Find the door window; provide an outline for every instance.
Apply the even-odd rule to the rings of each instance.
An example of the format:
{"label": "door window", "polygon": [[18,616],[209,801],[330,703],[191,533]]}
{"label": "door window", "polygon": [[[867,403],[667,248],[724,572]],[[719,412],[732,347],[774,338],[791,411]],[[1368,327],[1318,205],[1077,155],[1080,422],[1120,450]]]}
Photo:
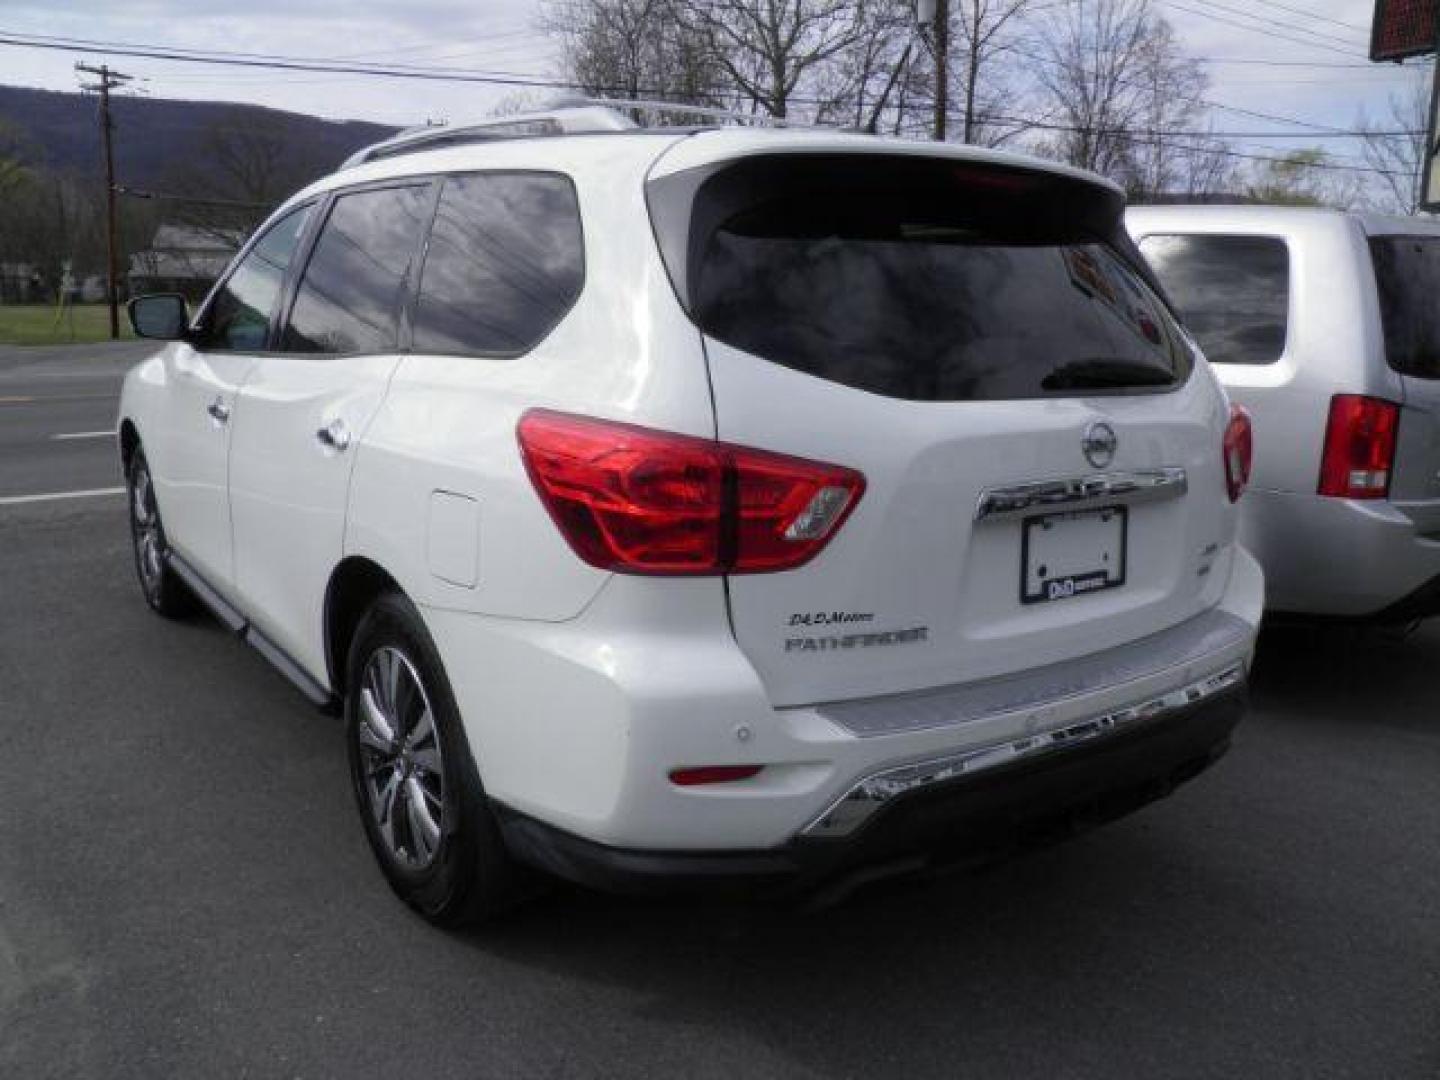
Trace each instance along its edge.
{"label": "door window", "polygon": [[512,355],[532,348],[550,332],[578,298],[585,275],[581,223],[574,187],[567,178],[555,174],[491,173],[448,178],[444,183],[426,254],[413,322],[413,346],[416,352],[447,354]]}
{"label": "door window", "polygon": [[311,208],[307,205],[291,212],[272,225],[239,262],[214,296],[205,321],[204,348],[217,351],[261,351],[267,346],[270,324],[280,296],[285,276]]}
{"label": "door window", "polygon": [[393,352],[397,347],[397,326],[409,271],[429,207],[431,189],[427,184],[356,191],[336,199],[305,268],[280,345],[288,352],[346,354]]}

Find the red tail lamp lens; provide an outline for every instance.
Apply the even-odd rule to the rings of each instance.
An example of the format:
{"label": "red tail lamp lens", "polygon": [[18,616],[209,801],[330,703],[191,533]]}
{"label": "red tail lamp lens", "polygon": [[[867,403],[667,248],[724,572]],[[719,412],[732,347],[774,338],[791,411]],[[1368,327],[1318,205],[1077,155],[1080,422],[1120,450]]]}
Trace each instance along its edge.
{"label": "red tail lamp lens", "polygon": [[1253,453],[1253,434],[1251,418],[1247,410],[1238,405],[1232,405],[1229,419],[1223,437],[1222,448],[1228,496],[1232,503],[1238,501],[1248,485],[1251,473]]}
{"label": "red tail lamp lens", "polygon": [[1318,488],[1319,495],[1350,499],[1384,499],[1388,493],[1397,440],[1400,406],[1386,400],[1356,395],[1335,395],[1331,401]]}
{"label": "red tail lamp lens", "polygon": [[522,454],[536,490],[571,547],[585,561],[603,569],[636,574],[683,575],[768,572],[793,568],[811,560],[829,542],[864,492],[864,477],[850,469],[710,440],[544,410],[524,414],[517,429]]}

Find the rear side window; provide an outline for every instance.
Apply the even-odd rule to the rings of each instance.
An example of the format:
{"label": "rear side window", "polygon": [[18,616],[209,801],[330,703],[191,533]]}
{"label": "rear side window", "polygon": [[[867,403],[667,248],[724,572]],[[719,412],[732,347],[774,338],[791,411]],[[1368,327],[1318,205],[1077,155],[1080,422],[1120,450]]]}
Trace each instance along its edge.
{"label": "rear side window", "polygon": [[1277,362],[1284,350],[1288,331],[1289,285],[1289,254],[1285,241],[1270,236],[1198,235],[1153,235],[1143,238],[1138,245],[1211,363],[1262,365]]}
{"label": "rear side window", "polygon": [[394,351],[397,347],[397,324],[409,267],[419,242],[433,189],[423,185],[357,191],[338,197],[334,203],[301,278],[280,348],[286,351],[308,353],[370,353]]}
{"label": "rear side window", "polygon": [[885,396],[922,401],[994,400],[1164,389],[1180,383],[1189,372],[1189,349],[1163,304],[1106,239],[1118,220],[1118,205],[1107,190],[1064,178],[932,159],[805,155],[743,163],[704,182],[695,196],[684,272],[691,316],[705,333],[727,344],[810,375]]}
{"label": "rear side window", "polygon": [[428,244],[413,319],[413,350],[444,354],[512,355],[529,350],[548,334],[577,300],[585,277],[581,220],[573,184],[561,175],[526,173],[491,173],[446,177]]}
{"label": "rear side window", "polygon": [[1370,244],[1377,282],[1387,359],[1392,369],[1404,375],[1429,379],[1440,378],[1440,239],[1390,236],[1371,238]]}

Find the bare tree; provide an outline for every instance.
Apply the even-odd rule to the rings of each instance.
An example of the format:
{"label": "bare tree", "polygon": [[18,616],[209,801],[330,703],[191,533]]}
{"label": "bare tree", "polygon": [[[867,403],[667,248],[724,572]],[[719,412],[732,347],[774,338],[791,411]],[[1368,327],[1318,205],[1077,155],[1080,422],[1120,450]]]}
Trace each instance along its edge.
{"label": "bare tree", "polygon": [[1372,122],[1362,113],[1356,127],[1364,134],[1361,141],[1362,158],[1374,171],[1381,194],[1380,201],[1386,208],[1406,214],[1414,214],[1420,209],[1421,187],[1421,170],[1427,163],[1426,138],[1430,100],[1429,79],[1415,78],[1403,93],[1390,95],[1387,118],[1379,124]]}
{"label": "bare tree", "polygon": [[862,130],[877,131],[883,120],[895,110],[902,81],[913,74],[918,47],[914,10],[911,0],[871,0],[869,4],[855,6],[857,25],[853,45],[817,67],[807,82],[815,123],[835,123]]}
{"label": "bare tree", "polygon": [[992,111],[983,103],[987,89],[981,72],[993,70],[993,62],[1004,48],[1006,33],[1029,8],[1033,0],[950,0],[951,23],[949,40],[958,46],[962,61],[960,97],[963,119],[961,136],[964,143],[991,143],[1016,130],[1013,124],[1002,128],[999,135],[987,135],[985,112]]}
{"label": "bare tree", "polygon": [[1169,23],[1152,11],[1149,0],[1077,0],[1060,8],[1047,28],[1045,54],[1036,74],[1060,133],[1047,149],[1071,163],[1103,173],[1123,184],[1135,199],[1174,193],[1197,195],[1217,191],[1231,182],[1235,171],[1226,144],[1209,134],[1208,109],[1203,99],[1209,79],[1198,62],[1184,54]]}
{"label": "bare tree", "polygon": [[1130,151],[1132,133],[1143,111],[1142,91],[1137,94],[1145,40],[1150,31],[1149,0],[1079,0],[1059,7],[1046,29],[1043,62],[1038,65],[1037,78],[1063,127],[1053,147],[1068,163],[1109,175],[1120,173]]}
{"label": "bare tree", "polygon": [[[550,0],[541,8],[540,25],[562,39],[565,77],[591,96],[665,100],[702,105],[722,105],[724,71],[708,37],[678,17],[676,0]],[[636,122],[671,122],[685,118],[635,110]]]}
{"label": "bare tree", "polygon": [[1226,145],[1208,133],[1207,108],[1202,100],[1210,82],[1199,62],[1185,55],[1170,24],[1165,19],[1151,16],[1139,43],[1130,88],[1136,103],[1121,178],[1131,198],[1141,200],[1165,194],[1202,195],[1223,190],[1233,178],[1235,170]]}
{"label": "bare tree", "polygon": [[702,35],[711,54],[748,106],[776,118],[789,117],[793,98],[805,79],[827,63],[854,48],[867,28],[867,0],[674,0],[685,23]]}

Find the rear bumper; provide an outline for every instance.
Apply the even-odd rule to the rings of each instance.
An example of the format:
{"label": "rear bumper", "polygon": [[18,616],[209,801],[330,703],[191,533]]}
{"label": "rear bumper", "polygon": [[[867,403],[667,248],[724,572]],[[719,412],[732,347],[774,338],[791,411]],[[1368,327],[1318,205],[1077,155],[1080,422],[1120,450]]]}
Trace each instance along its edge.
{"label": "rear bumper", "polygon": [[[840,888],[877,878],[990,860],[1115,819],[1165,795],[1221,757],[1245,708],[1245,677],[1241,669],[1184,705],[1177,702],[1106,726],[1104,717],[1095,717],[1096,731],[1033,756],[1020,754],[975,772],[934,773],[929,781],[873,799],[874,806],[860,818],[845,818],[841,802],[788,842],[772,849],[749,851],[636,850],[597,843],[497,805],[503,838],[514,857],[548,873],[607,892],[646,895],[726,894],[781,895]],[[844,828],[833,828],[837,816],[844,819]]]}
{"label": "rear bumper", "polygon": [[1303,494],[1251,490],[1242,502],[1241,537],[1265,570],[1267,612],[1273,615],[1335,618],[1369,621],[1405,621],[1440,611],[1440,535],[1423,534],[1401,507],[1386,501],[1348,501]]}
{"label": "rear bumper", "polygon": [[[517,850],[578,846],[528,840],[548,830],[647,862],[673,851],[690,864],[699,853],[766,853],[767,862],[805,833],[812,842],[835,842],[839,834],[812,827],[842,802],[874,802],[873,798],[850,798],[857,788],[899,790],[893,775],[960,759],[946,775],[974,779],[978,760],[991,767],[1036,756],[1032,747],[1066,739],[1080,749],[1076,732],[1127,727],[1109,719],[1249,662],[1264,593],[1258,565],[1238,548],[1217,605],[1184,624],[1110,650],[1009,676],[863,701],[776,709],[729,630],[722,592],[712,580],[667,582],[663,592],[643,589],[644,580],[615,580],[581,619],[561,624],[523,623],[429,609],[425,613],[452,685],[488,796],[507,809]],[[761,772],[744,781],[687,787],[669,782],[671,769],[708,765],[761,765]]]}

